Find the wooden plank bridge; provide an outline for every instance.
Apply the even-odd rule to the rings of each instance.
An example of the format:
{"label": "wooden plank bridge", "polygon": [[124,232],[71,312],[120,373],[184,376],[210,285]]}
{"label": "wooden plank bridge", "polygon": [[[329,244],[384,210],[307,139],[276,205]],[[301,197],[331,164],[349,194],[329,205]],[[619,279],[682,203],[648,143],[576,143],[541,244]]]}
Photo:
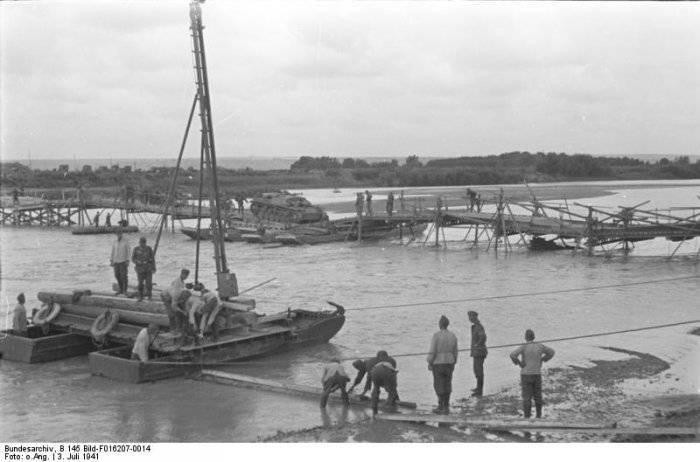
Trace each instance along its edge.
{"label": "wooden plank bridge", "polygon": [[[93,198],[80,200],[76,198],[58,199],[44,199],[28,197],[22,197],[16,202],[3,197],[0,202],[0,225],[7,225],[71,226],[76,225],[83,226],[92,223],[88,211],[93,210],[109,210],[119,213],[120,219],[135,214],[146,213],[163,215],[163,208],[162,204],[145,203],[134,200],[130,201],[106,198]],[[187,205],[179,204],[170,206],[167,215],[170,219],[196,219],[198,215],[198,208],[196,204]],[[209,207],[202,207],[202,216],[209,216],[210,212]]]}
{"label": "wooden plank bridge", "polygon": [[[411,230],[413,226],[430,224],[424,244],[433,236],[435,245],[440,245],[441,237],[444,243],[444,228],[457,227],[467,228],[466,235],[470,237],[474,246],[487,241],[487,248],[510,250],[513,244],[508,236],[516,236],[523,245],[534,247],[535,243],[548,247],[583,247],[592,252],[592,248],[621,242],[627,252],[630,243],[661,238],[679,243],[674,255],[683,242],[700,236],[700,205],[696,208],[687,208],[685,216],[640,208],[648,202],[632,207],[620,207],[615,212],[574,203],[577,209],[541,203],[533,194],[530,202],[510,202],[500,193],[490,204],[489,211],[468,207],[447,209],[439,197],[432,208],[419,207],[392,213],[376,213],[369,216],[361,212],[356,216],[331,221],[329,225],[335,228],[336,232],[362,240],[364,231],[366,236],[403,229]],[[143,213],[162,215],[163,207],[159,204],[147,204],[142,202],[103,198],[79,199],[75,198],[50,200],[24,197],[19,201],[5,199],[0,202],[0,225],[17,225],[66,226],[92,224],[88,210],[118,210],[120,217]],[[167,216],[172,220],[197,218],[198,206],[178,204],[168,207]],[[211,211],[203,206],[202,215],[207,217]]]}
{"label": "wooden plank bridge", "polygon": [[498,250],[499,244],[506,252],[513,248],[508,236],[517,236],[522,244],[534,248],[536,243],[544,249],[556,248],[587,248],[590,253],[594,247],[610,244],[621,243],[625,251],[629,251],[629,243],[662,238],[679,243],[671,256],[675,253],[683,242],[700,236],[700,206],[676,209],[686,211],[685,215],[674,214],[642,209],[649,201],[630,207],[620,207],[614,211],[573,203],[577,208],[573,210],[566,206],[543,204],[533,194],[530,202],[509,202],[500,192],[489,211],[469,207],[450,210],[442,206],[442,201],[439,197],[434,208],[414,209],[410,212],[405,211],[367,215],[360,213],[355,217],[347,218],[333,222],[341,229],[356,229],[357,240],[362,240],[362,230],[390,229],[398,227],[410,227],[417,224],[430,224],[424,244],[433,236],[435,245],[439,247],[441,235],[444,243],[444,228],[455,227],[467,227],[466,236],[471,236],[475,246],[481,239]]}

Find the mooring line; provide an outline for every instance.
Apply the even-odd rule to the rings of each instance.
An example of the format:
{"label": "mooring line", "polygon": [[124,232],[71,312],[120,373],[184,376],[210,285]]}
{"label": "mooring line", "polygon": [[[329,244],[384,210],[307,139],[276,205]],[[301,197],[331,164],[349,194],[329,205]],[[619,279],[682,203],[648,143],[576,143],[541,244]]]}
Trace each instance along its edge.
{"label": "mooring line", "polygon": [[433,305],[492,300],[534,296],[565,293],[592,290],[613,288],[634,286],[648,284],[672,282],[700,278],[700,275],[694,275],[684,277],[642,281],[596,286],[577,288],[561,289],[546,291],[513,294],[509,294],[467,298],[435,301],[428,301],[399,304],[372,306],[353,308],[347,308],[346,311],[360,311],[384,309],[395,308],[424,306]]}
{"label": "mooring line", "polygon": [[[607,336],[626,333],[658,329],[690,324],[700,323],[700,319],[692,320],[666,324],[657,325],[635,328],[597,333],[579,335],[575,336],[555,338],[552,339],[538,340],[539,343],[552,343],[573,340],[588,338]],[[488,349],[496,349],[514,347],[526,344],[526,342],[517,342],[519,343],[501,344],[502,345],[487,346]],[[391,355],[393,357],[405,357],[427,355],[429,352],[421,352],[419,353],[408,353]],[[467,348],[463,349],[459,349],[458,352],[466,352],[471,351],[471,348]],[[350,358],[346,360],[363,359],[365,358]]]}
{"label": "mooring line", "polygon": [[[542,340],[538,340],[539,343],[551,343],[567,341],[588,338],[607,336],[640,331],[652,330],[673,327],[683,325],[700,323],[700,319],[672,323],[633,328],[621,330],[587,334],[566,337],[562,337]],[[162,361],[148,361],[153,364],[187,366],[234,366],[257,365],[289,364],[293,361],[254,361],[220,362],[204,363],[196,362]],[[427,351],[423,352],[414,352],[394,354],[389,355],[395,358],[400,357],[410,357],[428,355]],[[504,348],[515,347],[526,344],[526,342],[513,343],[487,346],[488,349],[500,349]],[[367,355],[354,357],[340,357],[339,360],[344,362],[362,359],[367,359]],[[321,361],[303,361],[296,364],[306,364],[317,363]],[[469,352],[472,348],[465,348],[457,350],[460,352]]]}

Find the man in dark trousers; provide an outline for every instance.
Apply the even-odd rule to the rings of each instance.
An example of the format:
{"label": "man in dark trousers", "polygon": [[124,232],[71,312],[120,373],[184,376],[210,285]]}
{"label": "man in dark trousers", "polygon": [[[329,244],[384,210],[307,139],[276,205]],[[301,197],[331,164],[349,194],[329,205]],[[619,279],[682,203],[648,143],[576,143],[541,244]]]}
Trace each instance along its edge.
{"label": "man in dark trousers", "polygon": [[353,367],[358,371],[355,379],[349,390],[350,394],[356,386],[360,384],[365,376],[366,375],[365,385],[363,391],[359,396],[364,397],[369,390],[370,392],[372,385],[372,381],[370,372],[375,365],[381,361],[379,357],[375,356],[376,357],[365,359],[358,359],[352,363]]}
{"label": "man in dark trousers", "polygon": [[449,405],[450,395],[452,391],[452,377],[458,354],[458,344],[456,335],[448,330],[449,322],[448,318],[443,315],[439,321],[439,331],[432,336],[429,352],[427,357],[428,369],[432,371],[434,382],[434,389],[438,398],[438,407],[433,411],[437,413],[449,413]]}
{"label": "man in dark trousers", "polygon": [[397,375],[398,371],[396,367],[396,361],[389,356],[387,352],[382,350],[378,352],[377,357],[379,361],[370,371],[373,386],[371,398],[371,406],[373,411],[373,415],[377,415],[378,409],[379,395],[382,387],[388,392],[387,402],[387,406],[394,406],[399,399],[397,389]]}
{"label": "man in dark trousers", "polygon": [[478,318],[478,313],[474,311],[469,311],[468,314],[469,319],[472,324],[471,329],[471,349],[470,354],[473,359],[473,371],[477,381],[476,388],[473,389],[471,396],[480,398],[483,394],[484,376],[484,371],[483,367],[487,352],[486,342],[487,338],[484,328]]}
{"label": "man in dark trousers", "polygon": [[388,216],[390,217],[393,215],[394,197],[394,193],[390,192],[387,197],[386,206],[386,211]]}
{"label": "man in dark trousers", "polygon": [[153,251],[151,247],[147,245],[147,241],[145,237],[141,237],[139,241],[139,245],[133,249],[132,258],[138,278],[138,300],[142,301],[145,295],[150,301],[152,297],[152,274],[156,272],[156,269]]}
{"label": "man in dark trousers", "polygon": [[525,333],[525,339],[527,343],[519,347],[509,355],[513,363],[521,367],[521,385],[523,404],[524,418],[531,418],[531,401],[534,397],[537,418],[541,418],[542,414],[542,390],[541,367],[542,363],[550,360],[554,355],[554,350],[540,343],[534,342],[535,334],[531,329],[527,329]]}

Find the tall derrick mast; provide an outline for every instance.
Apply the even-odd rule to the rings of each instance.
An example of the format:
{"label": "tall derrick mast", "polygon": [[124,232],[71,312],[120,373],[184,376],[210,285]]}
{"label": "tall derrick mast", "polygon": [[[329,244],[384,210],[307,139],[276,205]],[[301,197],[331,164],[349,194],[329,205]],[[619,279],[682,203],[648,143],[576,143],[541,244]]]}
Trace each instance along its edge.
{"label": "tall derrick mast", "polygon": [[202,164],[207,172],[204,180],[207,185],[211,212],[211,228],[219,296],[223,299],[238,295],[238,288],[235,274],[229,272],[224,245],[224,235],[225,231],[221,215],[221,206],[218,185],[215,147],[206,61],[200,1],[195,0],[190,3],[191,34],[193,42],[193,49],[200,120],[201,124],[201,148]]}

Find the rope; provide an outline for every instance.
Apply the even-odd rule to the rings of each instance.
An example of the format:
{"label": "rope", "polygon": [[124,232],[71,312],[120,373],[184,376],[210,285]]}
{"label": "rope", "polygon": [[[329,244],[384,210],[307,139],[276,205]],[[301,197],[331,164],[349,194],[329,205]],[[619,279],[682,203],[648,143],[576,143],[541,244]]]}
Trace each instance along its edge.
{"label": "rope", "polygon": [[[580,339],[607,336],[633,332],[659,329],[673,327],[690,324],[700,323],[700,319],[672,323],[648,326],[628,329],[563,337],[541,340],[540,343],[553,343]],[[165,365],[194,366],[214,366],[262,365],[269,365],[277,363],[282,364],[288,364],[290,361],[279,361],[275,362],[265,361],[214,362],[210,363],[198,362],[158,361],[150,361],[150,363]],[[489,349],[499,349],[520,346],[526,344],[526,342],[513,343],[488,346]],[[409,357],[426,355],[430,352],[414,352],[395,354],[390,355],[395,358],[400,357]],[[366,359],[366,355],[359,357],[341,357],[339,361],[353,361],[359,359]],[[457,350],[460,352],[469,352],[472,348],[465,348]],[[307,361],[303,363],[313,363],[316,361]]]}
{"label": "rope", "polygon": [[[696,320],[692,320],[666,324],[642,327],[622,330],[588,334],[574,336],[549,339],[538,341],[542,343],[552,343],[579,339],[606,336],[641,331],[658,329],[690,324],[700,323],[700,319]],[[526,342],[520,342],[518,343],[504,344],[487,347],[490,349],[497,349],[514,347],[526,344]],[[423,355],[427,355],[429,352],[423,352],[419,353],[408,353],[392,355],[394,357],[406,357]],[[467,348],[463,349],[459,349],[458,352],[464,352],[471,351],[471,348]],[[362,358],[350,358],[346,360],[364,359]]]}
{"label": "rope", "polygon": [[434,305],[467,302],[492,300],[544,295],[566,293],[591,290],[613,288],[634,286],[647,284],[673,282],[675,281],[695,279],[700,278],[700,275],[695,275],[676,278],[640,281],[625,283],[565,289],[515,294],[510,294],[447,300],[417,302],[413,303],[371,306],[355,308],[349,308],[345,311],[359,311],[383,309]]}

